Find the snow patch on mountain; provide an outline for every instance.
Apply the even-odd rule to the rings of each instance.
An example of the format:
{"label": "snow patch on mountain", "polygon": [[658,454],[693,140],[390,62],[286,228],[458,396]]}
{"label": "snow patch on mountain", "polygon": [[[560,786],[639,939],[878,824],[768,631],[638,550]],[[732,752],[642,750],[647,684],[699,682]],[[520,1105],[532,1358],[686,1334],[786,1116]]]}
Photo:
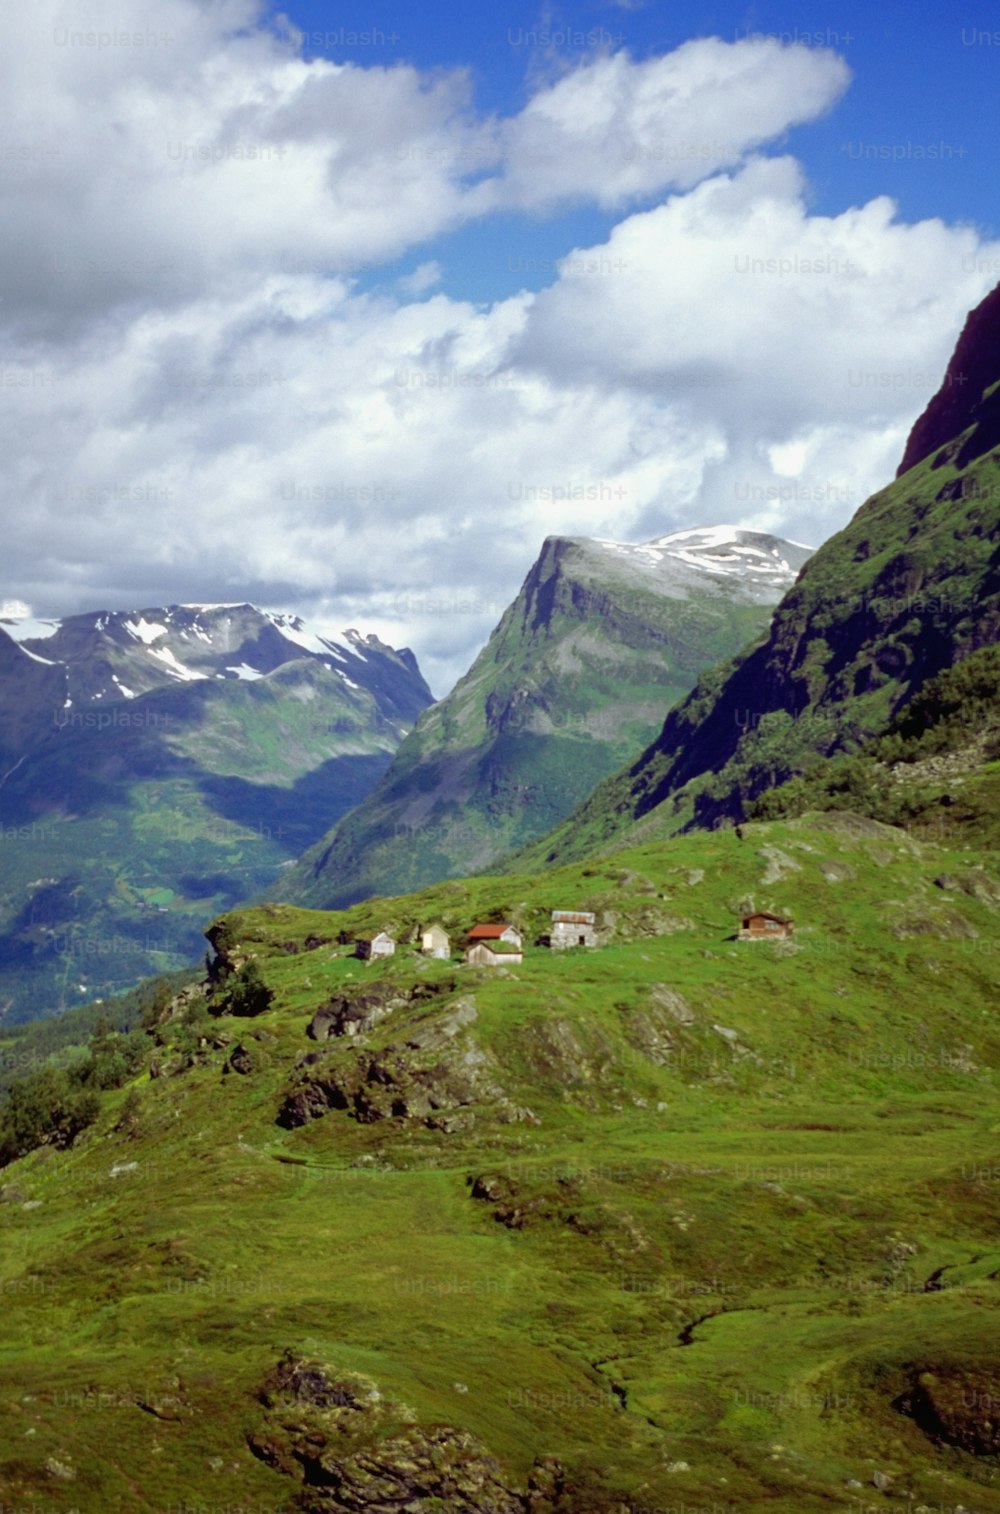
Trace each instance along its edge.
{"label": "snow patch on mountain", "polygon": [[[299,616],[274,610],[261,610],[262,614],[271,622],[284,638],[312,653],[319,656],[333,655],[341,661],[346,661],[353,656],[360,655],[358,651],[345,643],[327,634],[310,629]],[[349,640],[356,634],[349,631],[343,633]]]}
{"label": "snow patch on mountain", "polygon": [[180,662],[169,648],[158,649],[148,646],[149,655],[164,663],[167,673],[181,681],[196,681],[205,679],[207,675],[188,667]]}
{"label": "snow patch on mountain", "polygon": [[764,533],[747,531],[729,524],[682,529],[642,544],[621,543],[600,538],[601,546],[624,557],[666,567],[672,562],[681,563],[718,578],[737,578],[746,583],[766,582],[771,586],[790,586],[812,549]]}
{"label": "snow patch on mountain", "polygon": [[[167,626],[153,622],[147,622],[141,615],[137,623],[126,619],[123,623],[123,629],[134,638],[141,641],[147,646],[169,634]],[[103,629],[100,619],[96,624],[96,629]]]}
{"label": "snow patch on mountain", "polygon": [[37,663],[49,666],[59,666],[60,664],[55,660],[45,658],[31,651],[24,646],[20,646],[19,650],[26,656]]}
{"label": "snow patch on mountain", "polygon": [[[32,616],[28,607],[16,601],[12,606],[9,601],[0,612],[0,624],[10,637],[17,642],[45,639],[55,634],[61,627],[63,621],[56,619],[39,619]],[[8,614],[7,610],[22,609],[26,612],[22,615]]]}

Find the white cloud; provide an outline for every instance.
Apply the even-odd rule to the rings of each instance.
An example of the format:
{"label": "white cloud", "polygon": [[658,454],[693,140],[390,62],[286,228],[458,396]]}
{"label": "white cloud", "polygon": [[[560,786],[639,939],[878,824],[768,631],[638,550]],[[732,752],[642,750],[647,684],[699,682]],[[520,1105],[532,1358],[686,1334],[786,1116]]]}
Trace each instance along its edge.
{"label": "white cloud", "polygon": [[720,168],[735,165],[749,151],[782,135],[789,126],[817,118],[828,110],[848,84],[849,72],[842,58],[827,50],[784,46],[763,38],[736,45],[709,38],[689,41],[667,55],[636,63],[624,52],[598,58],[537,93],[518,117],[504,125],[501,136],[506,152],[506,170],[498,196],[504,204],[538,209],[565,199],[592,199],[615,208],[668,187],[689,187]]}
{"label": "white cloud", "polygon": [[[972,228],[951,228],[936,219],[909,226],[894,219],[894,205],[884,197],[831,218],[809,214],[799,165],[785,158],[753,161],[736,175],[721,175],[617,226],[606,244],[566,259],[567,274],[539,296],[511,360],[541,374],[654,394],[695,429],[714,423],[725,435],[724,455],[708,463],[699,504],[704,518],[729,518],[739,504],[744,525],[781,526],[817,542],[843,522],[871,491],[892,477],[909,426],[939,384],[966,312],[988,289],[993,279],[974,265],[1000,268],[1000,244],[983,250]],[[663,455],[663,483],[671,481],[669,455]],[[800,465],[783,469],[793,448]]]}
{"label": "white cloud", "polygon": [[[828,218],[810,214],[800,168],[790,157],[741,161],[748,149],[829,108],[847,79],[833,55],[769,42],[693,42],[662,59],[596,58],[541,89],[513,122],[476,117],[464,75],[301,61],[294,38],[265,33],[245,0],[162,0],[153,29],[170,41],[101,47],[57,38],[89,27],[82,6],[40,3],[0,14],[0,85],[5,95],[4,145],[32,150],[0,177],[0,208],[10,241],[1,290],[4,593],[46,612],[247,598],[298,609],[336,631],[352,623],[414,646],[439,693],[469,664],[549,533],[646,538],[686,524],[735,519],[813,542],[844,523],[869,490],[891,477],[909,424],[931,395],[967,309],[990,287],[993,249],[938,221],[902,226],[885,199]],[[541,212],[567,196],[632,208],[605,243],[565,258],[549,289],[478,306],[447,296],[447,250],[439,246],[388,294],[362,293],[354,274],[492,210]],[[101,28],[147,32],[151,24],[132,0],[102,6]],[[719,139],[726,151],[685,159],[672,149]],[[639,205],[670,186],[674,197],[649,209]]]}

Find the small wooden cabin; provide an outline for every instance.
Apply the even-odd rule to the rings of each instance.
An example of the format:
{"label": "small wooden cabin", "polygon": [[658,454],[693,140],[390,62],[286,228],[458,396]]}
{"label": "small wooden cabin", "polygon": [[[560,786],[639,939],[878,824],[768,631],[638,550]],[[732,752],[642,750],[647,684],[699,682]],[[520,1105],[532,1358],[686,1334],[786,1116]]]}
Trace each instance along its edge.
{"label": "small wooden cabin", "polygon": [[469,946],[465,954],[465,961],[470,964],[496,968],[522,964],[523,953],[520,947],[508,946],[495,940],[487,941],[481,940]]}
{"label": "small wooden cabin", "polygon": [[451,944],[449,935],[440,924],[434,924],[422,930],[421,939],[421,951],[432,958],[447,959],[451,957]]}
{"label": "small wooden cabin", "polygon": [[550,947],[556,949],[575,947],[592,947],[596,945],[595,926],[595,914],[587,912],[553,911],[549,942]]}
{"label": "small wooden cabin", "polygon": [[786,939],[792,936],[794,927],[791,919],[768,912],[756,911],[742,916],[740,929],[737,935],[738,940],[769,940]]}
{"label": "small wooden cabin", "polygon": [[383,931],[374,935],[358,937],[355,941],[355,956],[366,961],[393,955],[395,951],[395,941],[387,932]]}
{"label": "small wooden cabin", "polygon": [[501,923],[499,924],[480,924],[473,927],[467,934],[467,943],[470,947],[480,943],[490,943],[497,942],[514,948],[520,951],[522,947],[522,938],[520,933],[513,925]]}

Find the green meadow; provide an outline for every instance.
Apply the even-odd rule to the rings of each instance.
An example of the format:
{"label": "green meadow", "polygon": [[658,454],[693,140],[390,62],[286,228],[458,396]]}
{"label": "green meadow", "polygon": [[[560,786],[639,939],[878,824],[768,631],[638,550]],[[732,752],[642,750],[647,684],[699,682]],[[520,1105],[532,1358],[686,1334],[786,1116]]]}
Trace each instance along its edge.
{"label": "green meadow", "polygon": [[[212,932],[221,959],[211,996],[183,995],[152,1035],[147,1063],[129,1086],[103,1094],[100,1118],[65,1151],[43,1145],[2,1172],[4,1348],[0,1373],[0,1483],[4,1505],[82,1514],[203,1508],[587,1511],[934,1509],[998,1512],[1000,1033],[1000,877],[994,852],[939,846],[846,812],[681,837],[537,876],[468,879],[330,914],[272,904],[227,915]],[[525,933],[525,963],[496,972],[459,961],[459,932],[481,919],[512,919]],[[603,945],[555,954],[536,944],[554,907],[593,909]],[[788,943],[736,942],[739,913],[752,906],[791,915],[796,931]],[[252,958],[273,999],[252,1018],[227,1013],[234,976]],[[384,928],[397,937],[395,957],[363,965],[339,937]],[[354,1035],[306,1036],[318,1009],[371,1009]],[[454,934],[455,959],[430,963],[416,951],[418,927],[437,920]],[[272,1386],[282,1360],[302,1369],[283,1396]],[[455,1444],[465,1481],[447,1482]]]}

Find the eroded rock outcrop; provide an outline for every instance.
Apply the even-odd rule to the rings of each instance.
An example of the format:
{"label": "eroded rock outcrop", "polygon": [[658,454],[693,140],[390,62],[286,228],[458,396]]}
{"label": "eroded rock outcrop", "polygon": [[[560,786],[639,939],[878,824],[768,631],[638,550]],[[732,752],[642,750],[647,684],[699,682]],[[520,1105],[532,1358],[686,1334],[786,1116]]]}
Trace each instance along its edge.
{"label": "eroded rock outcrop", "polygon": [[979,1368],[963,1365],[935,1365],[931,1367],[914,1366],[909,1370],[910,1386],[896,1401],[895,1407],[914,1421],[929,1439],[953,1446],[977,1456],[995,1456],[1000,1454],[1000,1372],[995,1368]]}
{"label": "eroded rock outcrop", "polygon": [[478,1015],[472,997],[468,996],[447,1007],[409,1023],[392,1044],[376,1049],[352,1050],[339,1046],[306,1054],[301,1060],[279,1110],[276,1122],[284,1128],[297,1128],[338,1109],[364,1125],[391,1118],[415,1120],[448,1134],[472,1124],[472,1106],[490,1106],[497,1118],[506,1122],[529,1117],[507,1100],[491,1057],[466,1033]]}
{"label": "eroded rock outcrop", "polygon": [[288,1350],[260,1388],[258,1418],[246,1434],[252,1454],[298,1483],[296,1506],[310,1514],[467,1514],[578,1514],[584,1507],[596,1514],[626,1514],[623,1500],[583,1488],[555,1457],[538,1457],[522,1489],[485,1444],[467,1430],[448,1424],[422,1426],[408,1407],[384,1398],[372,1381],[352,1373],[340,1373]]}

